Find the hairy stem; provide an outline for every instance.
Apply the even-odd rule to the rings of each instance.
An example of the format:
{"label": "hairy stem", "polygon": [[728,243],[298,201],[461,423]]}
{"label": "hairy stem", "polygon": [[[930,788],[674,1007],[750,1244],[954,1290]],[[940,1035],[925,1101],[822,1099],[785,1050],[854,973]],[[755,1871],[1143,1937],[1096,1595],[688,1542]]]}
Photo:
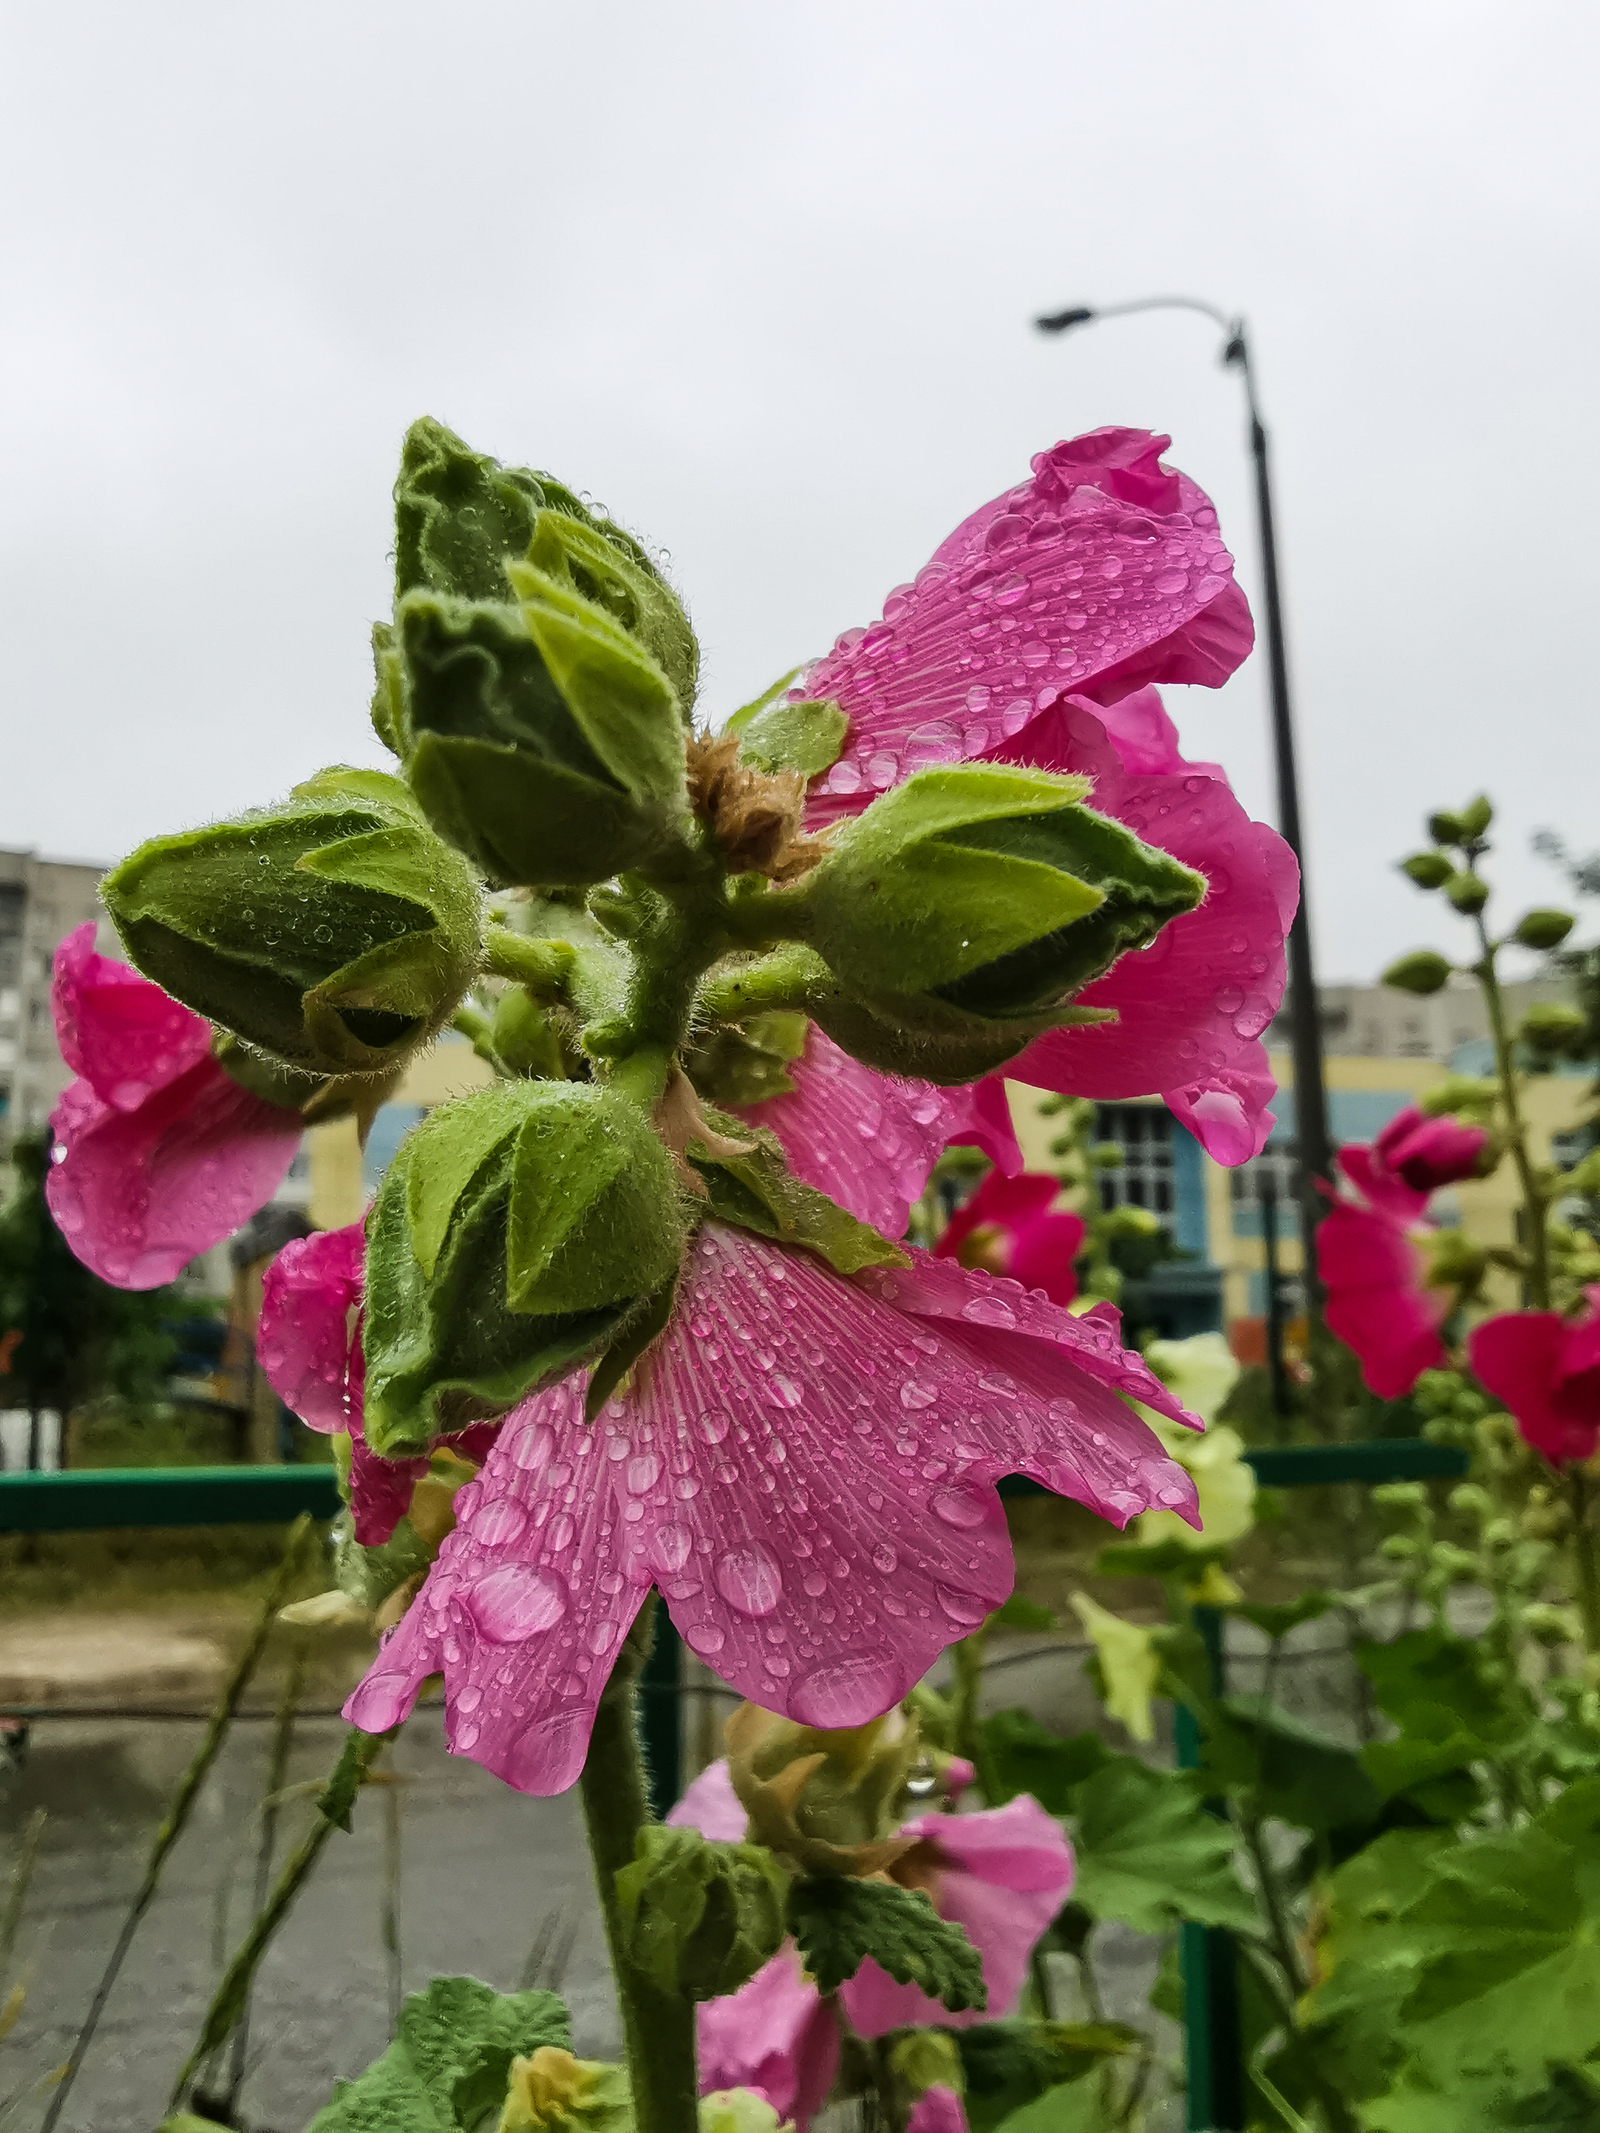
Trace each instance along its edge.
{"label": "hairy stem", "polygon": [[1487,1010],[1508,1133],[1508,1144],[1522,1189],[1526,1233],[1521,1241],[1527,1257],[1527,1304],[1535,1310],[1550,1309],[1550,1280],[1545,1198],[1536,1178],[1528,1147],[1526,1127],[1522,1114],[1511,1039],[1497,969],[1497,952],[1480,913],[1474,921],[1481,948],[1477,974]]}
{"label": "hairy stem", "polygon": [[650,1820],[646,1770],[637,1726],[636,1685],[651,1643],[652,1606],[647,1604],[624,1646],[599,1705],[579,1789],[623,2026],[625,2051],[638,2133],[696,2133],[697,2103],[694,2010],[689,2000],[664,1992],[631,1962],[625,1946],[615,1883],[618,1872],[634,1860],[636,1836]]}

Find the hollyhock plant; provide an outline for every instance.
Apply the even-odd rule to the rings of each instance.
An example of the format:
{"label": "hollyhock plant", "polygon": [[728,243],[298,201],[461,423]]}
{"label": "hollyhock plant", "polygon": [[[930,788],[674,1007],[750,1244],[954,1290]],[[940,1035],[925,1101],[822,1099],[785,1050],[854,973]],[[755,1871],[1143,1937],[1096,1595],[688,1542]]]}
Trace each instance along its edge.
{"label": "hollyhock plant", "polygon": [[1524,1440],[1556,1466],[1591,1460],[1600,1444],[1600,1286],[1585,1290],[1585,1309],[1575,1320],[1547,1310],[1500,1314],[1475,1328],[1467,1343],[1469,1362],[1483,1384],[1511,1413]]}
{"label": "hollyhock plant", "polygon": [[1413,1191],[1425,1195],[1437,1189],[1480,1176],[1489,1139],[1486,1129],[1447,1116],[1429,1117],[1412,1105],[1397,1114],[1377,1135],[1372,1150],[1375,1165],[1400,1180]]}
{"label": "hollyhock plant", "polygon": [[[1031,1951],[1072,1890],[1073,1854],[1060,1825],[1031,1798],[1022,1794],[999,1808],[966,1813],[931,1812],[902,1823],[897,1834],[912,1843],[889,1870],[899,1885],[924,1891],[940,1915],[960,1924],[982,1959],[988,2008],[952,2014],[913,1984],[899,1985],[870,1957],[838,1990],[840,2006],[854,2033],[872,2040],[899,2029],[934,2026],[959,2029],[1013,2013],[1025,1981]],[[785,1945],[739,1992],[702,2006],[698,2019],[703,2087],[747,2085],[767,2095],[781,2115],[794,2115],[799,2133],[832,2087],[839,2060],[838,2026],[814,1984],[805,1976],[792,1943]],[[745,1836],[746,1814],[735,1794],[726,1763],[719,1760],[697,1778],[667,1819],[714,1839],[737,1842]]]}
{"label": "hollyhock plant", "polygon": [[196,1256],[231,1234],[272,1197],[294,1158],[303,1129],[299,1111],[261,1100],[231,1077],[213,1056],[211,1025],[134,970],[95,951],[95,925],[89,921],[69,934],[55,951],[52,1004],[62,1058],[75,1075],[52,1113],[53,1163],[45,1188],[52,1216],[77,1257],[104,1281],[128,1289],[150,1289],[170,1282]]}
{"label": "hollyhock plant", "polygon": [[1387,1170],[1366,1146],[1347,1146],[1338,1151],[1337,1164],[1362,1201],[1336,1197],[1317,1229],[1318,1272],[1327,1294],[1326,1317],[1330,1329],[1358,1358],[1366,1387],[1381,1398],[1395,1399],[1410,1391],[1423,1371],[1442,1366],[1447,1356],[1439,1330],[1450,1308],[1446,1292],[1426,1286],[1426,1261],[1416,1239],[1428,1232],[1422,1216],[1427,1196]]}
{"label": "hollyhock plant", "polygon": [[1061,1191],[1057,1179],[1048,1175],[1024,1174],[1008,1178],[998,1169],[989,1174],[950,1219],[934,1248],[936,1256],[1011,1277],[1029,1288],[1042,1290],[1052,1302],[1065,1306],[1077,1296],[1078,1284],[1072,1263],[1085,1242],[1085,1223],[1075,1213],[1051,1211]]}

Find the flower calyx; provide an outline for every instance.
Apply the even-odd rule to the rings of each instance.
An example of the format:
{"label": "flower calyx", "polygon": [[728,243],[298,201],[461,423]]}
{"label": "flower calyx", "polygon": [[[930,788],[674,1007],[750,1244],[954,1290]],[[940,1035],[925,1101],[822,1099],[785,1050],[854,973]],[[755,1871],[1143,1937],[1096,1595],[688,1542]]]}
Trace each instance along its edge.
{"label": "flower calyx", "polygon": [[616,1888],[627,1956],[664,1991],[698,2002],[734,1993],[776,1953],[784,1937],[789,1877],[772,1852],[758,1845],[710,1840],[694,1829],[649,1824],[636,1835],[634,1861],[617,1873]]}
{"label": "flower calyx", "polygon": [[833,1731],[807,1728],[746,1703],[729,1719],[726,1732],[730,1781],[750,1820],[750,1837],[810,1876],[864,1876],[881,1874],[915,1846],[916,1840],[892,1834],[906,1782],[922,1755],[916,1719],[898,1708],[862,1727]]}
{"label": "flower calyx", "polygon": [[629,2133],[634,2121],[627,2070],[615,2064],[579,2060],[563,2047],[541,2046],[530,2057],[516,2057],[511,2060],[508,2089],[495,2133]]}
{"label": "flower calyx", "polygon": [[687,778],[690,809],[712,837],[731,875],[755,873],[779,883],[793,882],[819,864],[826,848],[820,840],[806,835],[802,826],[806,789],[805,775],[798,769],[752,764],[743,751],[739,734],[697,735],[689,742]]}

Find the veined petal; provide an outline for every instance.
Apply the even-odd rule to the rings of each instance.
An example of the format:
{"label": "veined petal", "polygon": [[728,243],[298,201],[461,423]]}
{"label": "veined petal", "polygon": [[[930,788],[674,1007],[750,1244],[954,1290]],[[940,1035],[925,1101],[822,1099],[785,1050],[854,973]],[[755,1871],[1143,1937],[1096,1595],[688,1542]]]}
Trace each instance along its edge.
{"label": "veined petal", "polygon": [[1512,1414],[1525,1441],[1556,1465],[1591,1458],[1600,1435],[1600,1400],[1592,1383],[1586,1387],[1588,1398],[1574,1401],[1568,1372],[1580,1337],[1589,1329],[1571,1326],[1556,1313],[1529,1311],[1498,1315],[1477,1327],[1468,1339],[1468,1354],[1473,1369],[1486,1387]]}
{"label": "veined petal", "polygon": [[117,1111],[134,1111],[157,1089],[163,1088],[194,1067],[210,1051],[210,1025],[130,967],[95,952],[96,927],[91,920],[64,937],[55,952],[52,981],[52,1008],[60,1051],[71,1071],[87,1080],[102,1101]]}
{"label": "veined petal", "polygon": [[1423,1257],[1400,1223],[1385,1213],[1338,1202],[1323,1216],[1317,1231],[1318,1270],[1327,1292],[1328,1327],[1359,1359],[1364,1382],[1381,1398],[1397,1398],[1410,1390],[1423,1370],[1442,1366],[1448,1358],[1438,1332],[1450,1306],[1446,1293],[1423,1287]]}
{"label": "veined petal", "polygon": [[1036,714],[1041,696],[1068,690],[1110,702],[1154,680],[1220,683],[1248,652],[1253,635],[1209,501],[1193,483],[1159,463],[1169,439],[1140,431],[1107,428],[1060,444],[1033,459],[1031,478],[970,516],[944,543],[914,582],[891,593],[878,624],[843,635],[795,693],[836,700],[852,721],[843,755],[813,783],[808,818],[814,826],[858,810],[880,791],[927,764],[972,758],[1018,733]]}
{"label": "veined petal", "polygon": [[275,1393],[309,1428],[328,1433],[360,1428],[362,1383],[356,1321],[363,1295],[364,1229],[360,1223],[338,1230],[319,1233],[285,1244],[266,1271],[257,1334],[257,1357]]}
{"label": "veined petal", "polygon": [[261,1101],[233,1081],[206,1054],[176,1078],[150,1090],[133,1109],[120,1110],[98,1100],[86,1081],[71,1085],[50,1120],[56,1145],[45,1191],[52,1215],[75,1255],[101,1279],[120,1287],[142,1291],[171,1281],[194,1257],[233,1233],[274,1194],[294,1158],[302,1131],[297,1115]]}
{"label": "veined petal", "polygon": [[665,1818],[669,1826],[690,1827],[712,1841],[743,1842],[748,1826],[748,1816],[734,1789],[727,1760],[724,1756],[712,1763],[693,1780]]}
{"label": "veined petal", "polygon": [[702,2004],[695,2010],[701,2094],[739,2086],[760,2090],[783,2119],[793,2118],[797,2133],[804,2133],[834,2085],[839,2064],[839,2035],[836,2021],[813,1985],[804,1977],[794,1944],[788,1943],[737,1992]]}
{"label": "veined petal", "polygon": [[818,1259],[709,1223],[690,1249],[671,1326],[640,1367],[632,1389],[585,1426],[580,1388],[570,1382],[528,1403],[505,1423],[480,1477],[457,1495],[457,1521],[422,1592],[347,1708],[353,1723],[379,1731],[396,1721],[429,1673],[444,1672],[450,1741],[525,1791],[558,1792],[576,1777],[608,1666],[649,1585],[658,1585],[686,1642],[749,1700],[808,1725],[859,1725],[898,1702],[943,1647],[978,1624],[1011,1591],[1014,1565],[994,1479],[1022,1470],[1122,1521],[1147,1506],[1192,1507],[1194,1487],[1111,1385],[1182,1419],[1164,1386],[1115,1340],[1116,1314],[1079,1317],[926,1255],[890,1279],[838,1277]]}
{"label": "veined petal", "polygon": [[949,1220],[935,1248],[935,1257],[958,1258],[960,1243],[976,1229],[992,1226],[1011,1232],[1043,1215],[1060,1195],[1060,1184],[1054,1176],[1029,1172],[1010,1178],[997,1171],[989,1173]]}

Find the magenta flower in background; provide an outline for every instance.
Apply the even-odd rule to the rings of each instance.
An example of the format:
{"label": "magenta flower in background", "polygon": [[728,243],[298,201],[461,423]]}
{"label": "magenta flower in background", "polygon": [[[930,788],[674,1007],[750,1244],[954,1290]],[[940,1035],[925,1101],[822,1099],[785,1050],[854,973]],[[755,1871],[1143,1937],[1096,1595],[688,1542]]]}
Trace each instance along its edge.
{"label": "magenta flower in background", "polygon": [[968,2122],[961,2099],[954,2090],[942,2084],[935,2084],[918,2098],[907,2124],[907,2133],[967,2133]]}
{"label": "magenta flower in background", "polygon": [[63,1093],[50,1120],[54,1144],[46,1194],[52,1217],[76,1256],[104,1281],[126,1289],[148,1290],[173,1280],[193,1258],[230,1235],[271,1199],[293,1160],[303,1129],[299,1112],[262,1101],[233,1080],[212,1058],[210,1025],[135,971],[95,952],[92,921],[66,936],[55,953],[52,1003],[61,1054],[76,1078]]}
{"label": "magenta flower in background", "polygon": [[1047,1032],[1007,1069],[1010,1078],[1055,1091],[1106,1099],[1159,1094],[1216,1159],[1233,1165],[1258,1152],[1270,1130],[1273,1083],[1261,1038],[1281,1003],[1285,974],[1283,944],[1298,898],[1298,870],[1281,838],[1248,818],[1214,765],[1185,763],[1151,682],[1220,684],[1252,646],[1250,617],[1204,493],[1159,462],[1167,438],[1108,428],[1035,457],[1031,479],[974,514],[944,543],[916,581],[891,593],[879,624],[845,634],[794,694],[834,699],[851,718],[845,753],[811,784],[810,827],[862,811],[877,794],[929,763],[993,759],[1092,775],[1091,804],[1207,876],[1206,900],[1082,993],[1082,1004],[1116,1009],[1117,1023]]}
{"label": "magenta flower in background", "polygon": [[[358,1223],[336,1231],[322,1232],[286,1244],[266,1270],[257,1333],[257,1357],[276,1394],[309,1427],[324,1434],[351,1433],[350,1497],[354,1538],[363,1546],[387,1542],[410,1503],[413,1487],[428,1473],[428,1457],[384,1458],[368,1450],[362,1427],[364,1360],[361,1335],[365,1250],[364,1227]],[[436,1441],[479,1463],[485,1458],[500,1425],[489,1421]]]}
{"label": "magenta flower in background", "polygon": [[1525,1441],[1555,1465],[1591,1459],[1600,1443],[1600,1286],[1586,1289],[1587,1308],[1581,1318],[1571,1321],[1554,1312],[1532,1311],[1505,1314],[1486,1321],[1474,1330],[1467,1343],[1470,1364],[1484,1385],[1512,1414]]}
{"label": "magenta flower in background", "polygon": [[1478,1176],[1489,1136],[1484,1128],[1464,1124],[1451,1117],[1429,1117],[1413,1106],[1402,1111],[1377,1135],[1372,1152],[1376,1164],[1417,1193],[1425,1195],[1437,1189]]}
{"label": "magenta flower in background", "polygon": [[1138,1357],[1120,1346],[1118,1313],[1104,1305],[1077,1318],[1013,1284],[918,1253],[912,1268],[840,1277],[819,1260],[745,1232],[707,1223],[689,1251],[672,1320],[625,1395],[584,1424],[582,1386],[570,1380],[528,1400],[503,1423],[480,1477],[456,1494],[456,1521],[421,1592],[345,1708],[356,1726],[384,1731],[408,1711],[424,1678],[444,1674],[448,1742],[526,1792],[558,1793],[575,1780],[615,1652],[651,1586],[658,1586],[685,1641],[748,1699],[810,1726],[863,1724],[900,1700],[946,1645],[985,1618],[1013,1589],[1011,1546],[994,1481],[1011,1471],[1030,1474],[1119,1524],[1153,1504],[1193,1517],[1194,1485],[1120,1396],[1124,1392],[1177,1421],[1192,1421]]}
{"label": "magenta flower in background", "polygon": [[1027,1288],[1043,1290],[1052,1302],[1065,1306],[1076,1298],[1078,1286],[1073,1263],[1085,1240],[1085,1224],[1075,1213],[1051,1211],[1061,1191],[1057,1180],[1049,1175],[1025,1174],[1008,1178],[997,1170],[990,1173],[950,1220],[934,1248],[936,1256],[1011,1277]]}
{"label": "magenta flower in background", "polygon": [[1316,1230],[1318,1269],[1327,1294],[1328,1328],[1358,1357],[1364,1383],[1381,1398],[1397,1398],[1410,1391],[1421,1373],[1448,1361],[1439,1330],[1450,1306],[1446,1293],[1426,1287],[1426,1261],[1414,1238],[1429,1228],[1421,1219],[1426,1196],[1388,1172],[1365,1145],[1341,1148],[1336,1160],[1347,1181],[1364,1197],[1365,1205],[1337,1197]]}
{"label": "magenta flower in background", "polygon": [[[924,1890],[940,1915],[961,1925],[981,1957],[988,1994],[988,2009],[952,2014],[913,1985],[899,1985],[870,1957],[839,1990],[838,1998],[854,2032],[870,2040],[907,2026],[959,2028],[1002,2018],[1015,2010],[1033,1947],[1070,1893],[1074,1876],[1073,1854],[1061,1826],[1030,1797],[1019,1796],[1000,1808],[964,1814],[930,1813],[902,1824],[899,1834],[917,1841],[890,1869],[897,1882]],[[702,2089],[759,2085],[782,2115],[796,2114],[797,2125],[826,2098],[838,2067],[838,2034],[815,1986],[805,1977],[792,1944],[788,1944],[738,1993],[702,2005],[697,2016]],[[708,1838],[739,1842],[747,1824],[723,1761],[702,1772],[667,1818],[671,1824],[696,1828]],[[798,2058],[802,2048],[821,2063]]]}

